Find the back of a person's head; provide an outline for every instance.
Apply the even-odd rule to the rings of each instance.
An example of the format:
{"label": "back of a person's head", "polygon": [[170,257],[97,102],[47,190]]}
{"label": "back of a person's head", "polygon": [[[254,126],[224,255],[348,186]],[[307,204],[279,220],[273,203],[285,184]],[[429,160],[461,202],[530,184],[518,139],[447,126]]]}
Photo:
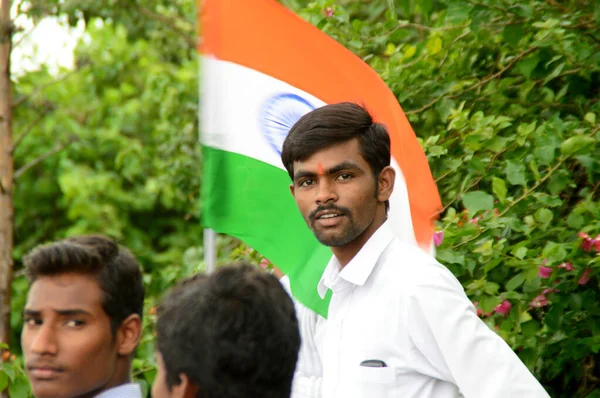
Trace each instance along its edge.
{"label": "back of a person's head", "polygon": [[142,318],[144,298],[144,289],[141,269],[139,264],[131,252],[127,249],[118,245],[115,241],[108,237],[100,235],[86,235],[70,237],[64,240],[37,247],[24,257],[24,263],[30,284],[34,284],[39,278],[58,276],[62,274],[71,273],[91,276],[95,278],[103,293],[102,307],[110,319],[111,329],[114,334],[123,321],[132,314],[137,314]]}
{"label": "back of a person's head", "polygon": [[166,382],[168,390],[181,383],[180,374],[184,374],[198,389],[197,397],[206,398],[289,398],[300,342],[300,337],[293,302],[275,277],[255,267],[248,265],[221,266],[215,273],[208,276],[201,275],[184,282],[172,290],[159,307],[157,327],[158,350],[161,355],[166,371]]}
{"label": "back of a person's head", "polygon": [[295,161],[304,161],[317,152],[354,139],[358,140],[362,156],[370,166],[374,175],[378,176],[382,169],[390,165],[391,158],[389,133],[383,124],[376,123],[368,111],[362,106],[348,102],[330,104],[316,109],[306,114],[299,119],[290,130],[282,146],[281,160],[292,180],[294,172],[293,167]]}

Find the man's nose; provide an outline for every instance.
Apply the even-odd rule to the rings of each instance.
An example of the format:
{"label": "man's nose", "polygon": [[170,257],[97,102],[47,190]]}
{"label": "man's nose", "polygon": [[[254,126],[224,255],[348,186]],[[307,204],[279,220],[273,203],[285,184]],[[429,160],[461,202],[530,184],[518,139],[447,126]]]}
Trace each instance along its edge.
{"label": "man's nose", "polygon": [[34,337],[30,348],[31,352],[40,355],[48,354],[51,355],[55,355],[58,350],[57,338],[55,329],[52,325],[46,324],[42,324],[38,329]]}
{"label": "man's nose", "polygon": [[317,204],[324,204],[330,202],[336,202],[339,198],[333,183],[324,179],[321,179],[318,184],[317,190],[317,195],[315,199]]}

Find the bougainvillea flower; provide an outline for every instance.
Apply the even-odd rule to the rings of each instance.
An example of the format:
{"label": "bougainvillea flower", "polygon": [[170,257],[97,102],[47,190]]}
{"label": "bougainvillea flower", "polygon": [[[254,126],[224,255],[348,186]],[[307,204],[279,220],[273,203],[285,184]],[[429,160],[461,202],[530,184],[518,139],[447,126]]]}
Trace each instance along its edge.
{"label": "bougainvillea flower", "polygon": [[590,275],[591,273],[591,268],[590,270],[589,268],[585,270],[581,276],[578,282],[579,285],[584,285],[588,283],[591,277]]}
{"label": "bougainvillea flower", "polygon": [[433,240],[436,247],[439,247],[442,243],[444,239],[444,231],[438,231],[433,234]]}
{"label": "bougainvillea flower", "polygon": [[543,294],[541,294],[536,297],[530,302],[530,306],[536,308],[540,308],[545,306],[548,305],[548,301],[545,295]]}
{"label": "bougainvillea flower", "polygon": [[495,312],[502,315],[507,316],[509,313],[512,307],[512,305],[508,300],[504,300],[503,302],[494,308]]}
{"label": "bougainvillea flower", "polygon": [[551,267],[541,266],[539,268],[538,275],[539,277],[544,278],[549,278],[553,270]]}
{"label": "bougainvillea flower", "polygon": [[558,264],[558,268],[563,268],[567,271],[571,271],[575,268],[573,266],[570,262],[566,262],[559,265]]}

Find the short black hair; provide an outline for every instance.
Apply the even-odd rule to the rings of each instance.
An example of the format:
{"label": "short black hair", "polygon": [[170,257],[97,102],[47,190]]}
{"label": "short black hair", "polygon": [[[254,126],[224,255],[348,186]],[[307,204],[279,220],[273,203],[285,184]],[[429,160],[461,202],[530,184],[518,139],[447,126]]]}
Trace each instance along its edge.
{"label": "short black hair", "polygon": [[[374,122],[373,118],[369,112],[363,107],[354,103],[344,102],[343,103],[331,104],[318,108],[306,114],[299,119],[290,130],[283,144],[281,155],[282,162],[292,180],[294,174],[293,165],[295,161],[301,161],[305,160],[317,152],[338,144],[344,143],[353,139],[358,139],[361,154],[372,170],[376,179],[382,170],[391,163],[390,140],[386,127],[382,124]],[[390,203],[386,201],[386,211]]]}
{"label": "short black hair", "polygon": [[197,398],[289,398],[300,344],[300,337],[293,302],[275,277],[255,267],[246,264],[222,266],[209,276],[199,275],[185,281],[171,291],[158,307],[157,344],[166,369],[166,381],[169,389],[181,382],[179,375],[184,373],[191,382],[199,387]]}
{"label": "short black hair", "polygon": [[375,176],[378,176],[382,169],[390,165],[391,157],[389,135],[384,125],[375,122],[370,114],[365,108],[353,103],[346,102],[326,105],[310,112],[301,117],[290,130],[283,144],[281,156],[282,162],[293,180],[293,162],[305,160],[318,151],[358,138],[361,154],[370,166]]}
{"label": "short black hair", "polygon": [[29,281],[31,286],[39,277],[50,277],[67,273],[75,273],[94,276],[103,293],[102,307],[110,319],[113,336],[124,320],[132,314],[137,314],[142,318],[145,293],[140,266],[133,254],[127,249],[119,245],[111,238],[101,235],[84,235],[71,237],[64,240],[36,247],[24,257],[24,263]]}

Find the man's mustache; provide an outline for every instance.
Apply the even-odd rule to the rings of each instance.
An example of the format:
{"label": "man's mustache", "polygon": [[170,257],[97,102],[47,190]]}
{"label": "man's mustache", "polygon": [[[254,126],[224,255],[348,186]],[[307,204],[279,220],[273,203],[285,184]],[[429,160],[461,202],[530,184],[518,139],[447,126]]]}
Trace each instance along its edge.
{"label": "man's mustache", "polygon": [[341,215],[347,215],[347,216],[351,215],[351,212],[349,208],[333,205],[329,205],[325,206],[319,206],[308,215],[309,220],[314,221],[317,215],[318,214],[325,211],[335,211]]}

